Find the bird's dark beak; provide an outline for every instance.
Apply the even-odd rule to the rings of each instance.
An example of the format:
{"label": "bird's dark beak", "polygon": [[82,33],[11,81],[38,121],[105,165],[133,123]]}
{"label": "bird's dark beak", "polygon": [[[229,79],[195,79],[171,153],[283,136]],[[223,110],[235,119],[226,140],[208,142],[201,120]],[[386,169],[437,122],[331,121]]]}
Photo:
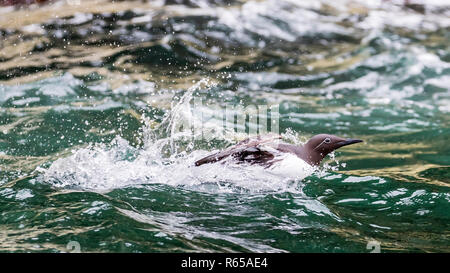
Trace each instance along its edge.
{"label": "bird's dark beak", "polygon": [[346,140],[339,142],[338,143],[339,147],[345,146],[357,143],[363,142],[363,140],[355,139],[346,139]]}

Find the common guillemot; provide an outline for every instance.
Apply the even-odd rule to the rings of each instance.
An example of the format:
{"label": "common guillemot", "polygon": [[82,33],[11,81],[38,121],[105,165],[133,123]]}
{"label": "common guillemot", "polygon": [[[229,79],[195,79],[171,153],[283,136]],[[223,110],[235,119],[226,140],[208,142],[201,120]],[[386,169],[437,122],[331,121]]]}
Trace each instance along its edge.
{"label": "common guillemot", "polygon": [[325,156],[331,152],[341,147],[364,141],[357,139],[343,138],[327,134],[320,134],[314,136],[302,146],[285,143],[281,141],[282,137],[278,135],[261,135],[246,139],[222,151],[210,155],[196,161],[194,165],[199,166],[204,164],[217,162],[229,158],[233,162],[239,164],[244,163],[262,165],[260,166],[270,167],[274,164],[279,162],[285,158],[279,155],[293,155],[307,163],[310,166],[318,166]]}

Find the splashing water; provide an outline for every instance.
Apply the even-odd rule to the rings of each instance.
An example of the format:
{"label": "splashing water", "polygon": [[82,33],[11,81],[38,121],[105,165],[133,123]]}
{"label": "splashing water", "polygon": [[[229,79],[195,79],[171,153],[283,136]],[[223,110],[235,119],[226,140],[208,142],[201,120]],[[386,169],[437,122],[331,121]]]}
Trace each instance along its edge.
{"label": "splashing water", "polygon": [[[38,180],[48,182],[57,187],[107,192],[117,188],[142,184],[162,184],[186,187],[193,189],[221,192],[297,191],[302,180],[316,170],[294,155],[281,155],[276,158],[282,162],[267,169],[261,166],[236,164],[229,160],[222,164],[206,164],[196,168],[194,162],[210,152],[203,150],[194,150],[188,153],[185,147],[193,146],[191,135],[177,128],[183,120],[193,118],[190,102],[194,92],[204,85],[211,87],[207,78],[197,83],[187,90],[163,121],[154,129],[150,128],[151,120],[143,116],[145,123],[142,132],[144,141],[142,149],[133,147],[121,137],[117,137],[109,144],[89,145],[88,147],[73,151],[71,156],[56,160],[48,169],[38,168],[42,175]],[[288,130],[283,136],[289,141],[299,145],[304,144],[298,140],[298,134],[294,134],[292,130]],[[231,133],[225,141],[232,142],[235,135]],[[188,141],[192,141],[186,143],[186,136],[189,136]],[[329,169],[328,165],[322,172]],[[157,139],[162,135],[167,137]],[[220,127],[217,123],[213,126]]]}

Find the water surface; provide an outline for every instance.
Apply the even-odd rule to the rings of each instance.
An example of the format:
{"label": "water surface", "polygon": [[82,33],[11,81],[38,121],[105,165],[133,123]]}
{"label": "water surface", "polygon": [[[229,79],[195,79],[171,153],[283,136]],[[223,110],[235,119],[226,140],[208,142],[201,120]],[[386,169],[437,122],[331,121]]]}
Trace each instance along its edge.
{"label": "water surface", "polygon": [[[404,6],[401,2],[374,1],[369,4],[357,1],[201,1],[159,1],[137,2],[82,1],[82,5],[69,5],[65,0],[48,5],[0,9],[0,251],[66,252],[69,241],[78,241],[83,252],[369,252],[368,242],[379,242],[381,252],[450,252],[450,145],[450,102],[449,7],[434,1],[421,5]],[[218,134],[212,139],[194,141],[171,130],[184,116],[230,105],[279,105],[281,133],[292,143],[302,143],[314,134],[325,133],[364,139],[364,144],[346,147],[338,151],[318,170],[303,180],[287,179],[271,176],[258,169],[220,166],[193,167],[193,162],[205,154],[232,144],[243,137],[238,134]],[[194,109],[182,99],[198,96],[206,102],[202,107]],[[212,119],[207,126],[220,129],[220,121]]]}

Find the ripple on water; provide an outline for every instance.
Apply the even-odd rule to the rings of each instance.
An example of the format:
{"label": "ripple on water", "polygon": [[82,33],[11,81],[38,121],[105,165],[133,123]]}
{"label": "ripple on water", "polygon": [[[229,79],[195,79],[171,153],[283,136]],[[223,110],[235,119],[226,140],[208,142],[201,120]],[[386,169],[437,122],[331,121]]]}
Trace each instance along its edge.
{"label": "ripple on water", "polygon": [[[87,1],[80,7],[67,8],[64,0],[43,8],[52,8],[52,13],[43,13],[41,8],[0,10],[0,164],[0,249],[7,251],[66,251],[68,241],[77,240],[85,251],[169,252],[173,251],[296,252],[366,252],[368,240],[381,242],[381,251],[415,251],[438,252],[448,251],[449,209],[448,170],[449,100],[448,27],[450,23],[446,7],[434,1],[407,7],[396,1],[353,1],[346,3],[327,1],[224,1],[186,1],[187,5],[163,5],[164,1],[142,1],[130,7],[126,2],[101,0],[101,4]],[[300,179],[285,179],[254,166],[210,165],[194,168],[195,159],[236,142],[244,135],[229,133],[213,135],[214,141],[190,141],[185,135],[172,133],[183,119],[210,113],[220,106],[234,103],[238,105],[280,105],[280,131],[292,128],[285,136],[290,143],[301,144],[312,134],[327,132],[348,137],[358,136],[368,144],[340,150],[321,168]],[[194,111],[185,104],[196,95],[208,102]],[[205,127],[217,130],[224,122],[214,117]]]}

